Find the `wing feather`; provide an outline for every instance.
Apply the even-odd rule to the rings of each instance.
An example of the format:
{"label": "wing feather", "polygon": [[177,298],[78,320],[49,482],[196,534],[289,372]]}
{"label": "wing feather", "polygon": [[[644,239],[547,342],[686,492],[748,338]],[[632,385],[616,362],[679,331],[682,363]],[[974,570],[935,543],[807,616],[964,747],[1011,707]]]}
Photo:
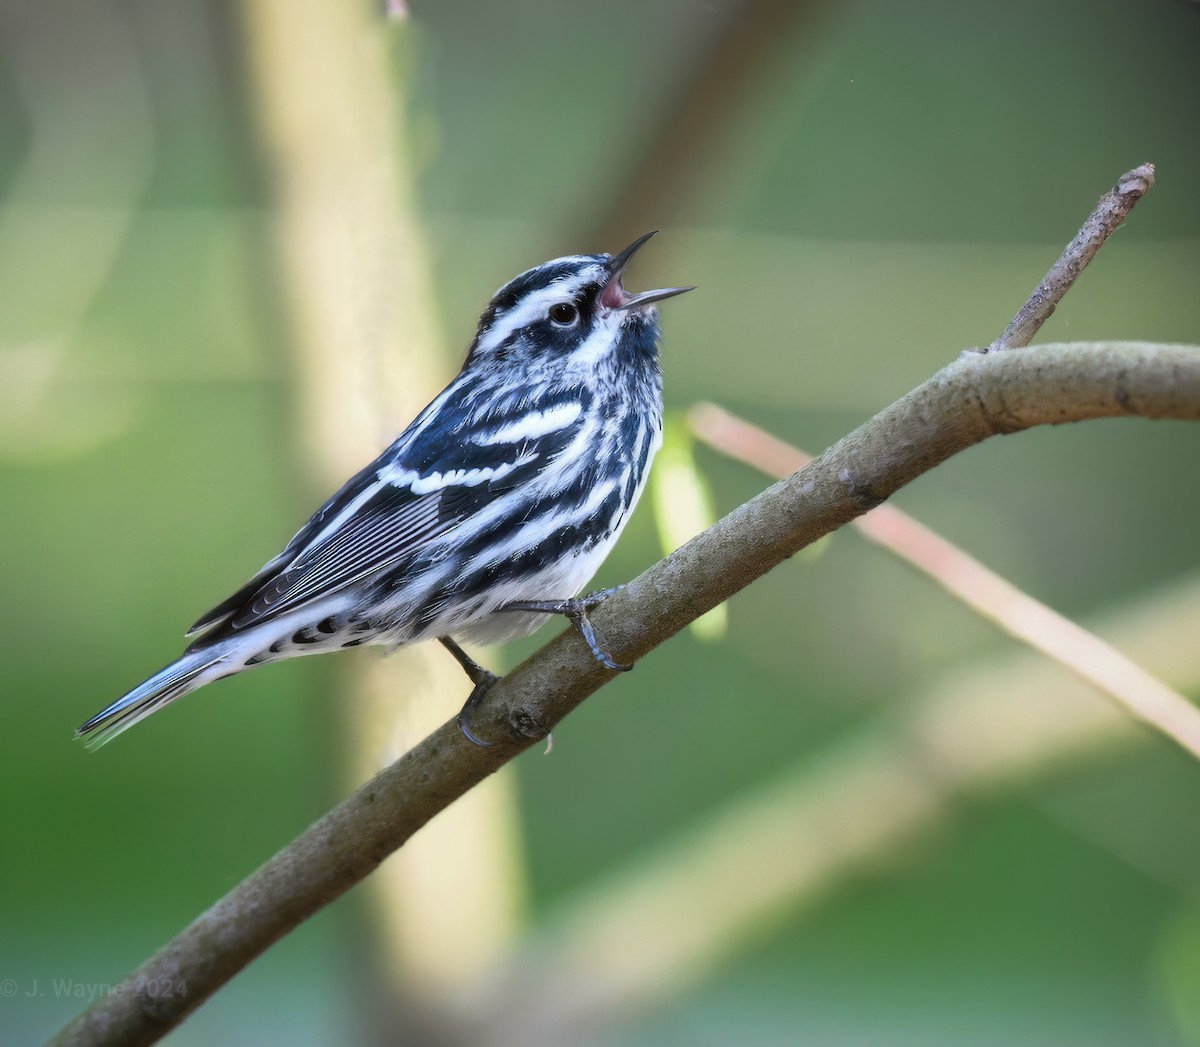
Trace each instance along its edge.
{"label": "wing feather", "polygon": [[288,566],[307,547],[313,543],[327,526],[350,508],[356,500],[378,485],[378,462],[374,462],[355,475],[318,510],[297,533],[283,550],[269,561],[240,588],[200,617],[184,634],[190,636],[205,632],[230,619],[260,588]]}
{"label": "wing feather", "polygon": [[[188,634],[203,633],[189,650],[315,602],[377,572],[394,568],[489,504],[531,478],[563,451],[580,429],[580,410],[568,411],[553,403],[543,406],[531,422],[522,423],[530,408],[519,398],[481,413],[472,403],[471,377],[464,372],[378,459],[355,476],[318,511],[283,550],[241,588],[198,620]],[[585,406],[591,398],[575,391]],[[463,419],[475,422],[464,430]]]}
{"label": "wing feather", "polygon": [[230,621],[232,627],[239,630],[352,584],[365,576],[403,560],[462,521],[467,513],[467,501],[450,488],[416,496],[408,489],[385,484],[345,522],[331,539],[305,551],[283,570],[259,588]]}

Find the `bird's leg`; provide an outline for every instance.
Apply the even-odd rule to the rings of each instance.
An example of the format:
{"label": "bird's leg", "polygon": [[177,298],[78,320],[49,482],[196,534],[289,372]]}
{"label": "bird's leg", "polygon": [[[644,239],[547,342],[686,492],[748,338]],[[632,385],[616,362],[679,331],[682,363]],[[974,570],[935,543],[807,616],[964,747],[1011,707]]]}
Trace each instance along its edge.
{"label": "bird's leg", "polygon": [[588,645],[593,657],[601,664],[614,671],[629,671],[633,666],[617,662],[603,647],[591,622],[588,612],[625,586],[620,585],[584,596],[555,601],[517,601],[502,605],[496,610],[504,612],[521,611],[564,615],[570,620]]}
{"label": "bird's leg", "polygon": [[474,734],[471,728],[472,714],[488,691],[500,678],[475,661],[455,642],[448,636],[438,637],[440,643],[453,655],[475,686],[458,715],[457,723],[464,736],[475,745],[482,747],[490,747],[494,743],[483,741]]}

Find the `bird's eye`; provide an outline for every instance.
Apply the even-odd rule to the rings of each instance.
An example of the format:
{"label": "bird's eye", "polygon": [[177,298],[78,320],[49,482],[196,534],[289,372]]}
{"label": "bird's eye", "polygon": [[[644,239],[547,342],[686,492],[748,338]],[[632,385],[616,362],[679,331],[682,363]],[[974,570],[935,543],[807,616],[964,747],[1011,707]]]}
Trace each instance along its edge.
{"label": "bird's eye", "polygon": [[563,326],[567,326],[574,323],[578,316],[578,308],[572,303],[565,302],[563,303],[558,303],[551,307],[549,314],[551,320],[556,324]]}

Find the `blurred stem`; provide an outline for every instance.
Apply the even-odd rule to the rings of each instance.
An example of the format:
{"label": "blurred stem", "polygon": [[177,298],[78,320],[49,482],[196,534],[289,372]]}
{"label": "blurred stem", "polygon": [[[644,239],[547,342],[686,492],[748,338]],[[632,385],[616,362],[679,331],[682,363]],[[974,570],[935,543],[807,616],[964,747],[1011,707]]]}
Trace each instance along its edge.
{"label": "blurred stem", "polygon": [[[951,594],[1014,637],[1055,660],[1110,697],[1131,714],[1158,731],[1200,760],[1200,708],[1109,644],[1026,593],[959,548],[896,507],[884,504],[851,523],[861,534],[923,572]],[[807,465],[813,457],[714,405],[706,404],[695,407],[689,416],[696,436],[718,451],[781,479]]]}
{"label": "blurred stem", "polygon": [[[96,361],[80,351],[76,331],[113,274],[154,168],[154,120],[143,69],[132,29],[138,18],[125,7],[80,4],[65,15],[60,5],[0,3],[0,57],[6,79],[19,104],[20,120],[7,119],[6,134],[23,122],[20,150],[0,181],[0,455],[21,460],[54,460],[106,441],[131,423],[141,405],[132,386],[110,386],[102,397],[71,387]],[[68,67],[77,73],[70,79],[60,75]]]}
{"label": "blurred stem", "polygon": [[[297,391],[297,429],[313,492],[322,499],[370,460],[447,380],[449,368],[436,327],[426,245],[417,221],[403,94],[393,67],[414,28],[398,15],[386,20],[375,3],[257,0],[243,9],[262,132],[278,198],[276,229],[282,286],[290,316]],[[434,1003],[495,958],[513,934],[523,892],[516,831],[514,781],[499,775],[374,878],[370,900],[378,916],[370,921],[392,973],[378,982],[394,997],[417,993]],[[369,655],[335,659],[336,693],[350,742],[350,778],[357,784],[399,756],[460,706],[470,686],[452,660],[433,646],[407,649],[384,661]]]}
{"label": "blurred stem", "polygon": [[728,137],[739,114],[746,113],[744,99],[771,67],[773,55],[782,53],[781,43],[806,22],[812,23],[828,7],[827,0],[743,0],[697,11],[695,22],[710,22],[708,43],[680,77],[674,91],[651,126],[644,133],[642,146],[632,151],[633,165],[615,180],[605,204],[588,227],[580,231],[576,240],[588,250],[600,249],[600,245],[626,243],[650,229],[678,222],[694,193],[696,178],[708,168],[708,155]]}

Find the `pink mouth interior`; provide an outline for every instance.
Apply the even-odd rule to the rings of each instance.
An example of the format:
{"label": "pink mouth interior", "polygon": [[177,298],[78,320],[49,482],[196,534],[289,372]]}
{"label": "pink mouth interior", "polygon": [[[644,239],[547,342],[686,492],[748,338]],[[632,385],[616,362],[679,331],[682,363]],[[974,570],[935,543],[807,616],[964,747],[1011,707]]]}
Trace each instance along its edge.
{"label": "pink mouth interior", "polygon": [[618,277],[607,284],[603,289],[600,296],[600,304],[604,307],[610,309],[618,309],[627,303],[633,296],[624,290]]}

